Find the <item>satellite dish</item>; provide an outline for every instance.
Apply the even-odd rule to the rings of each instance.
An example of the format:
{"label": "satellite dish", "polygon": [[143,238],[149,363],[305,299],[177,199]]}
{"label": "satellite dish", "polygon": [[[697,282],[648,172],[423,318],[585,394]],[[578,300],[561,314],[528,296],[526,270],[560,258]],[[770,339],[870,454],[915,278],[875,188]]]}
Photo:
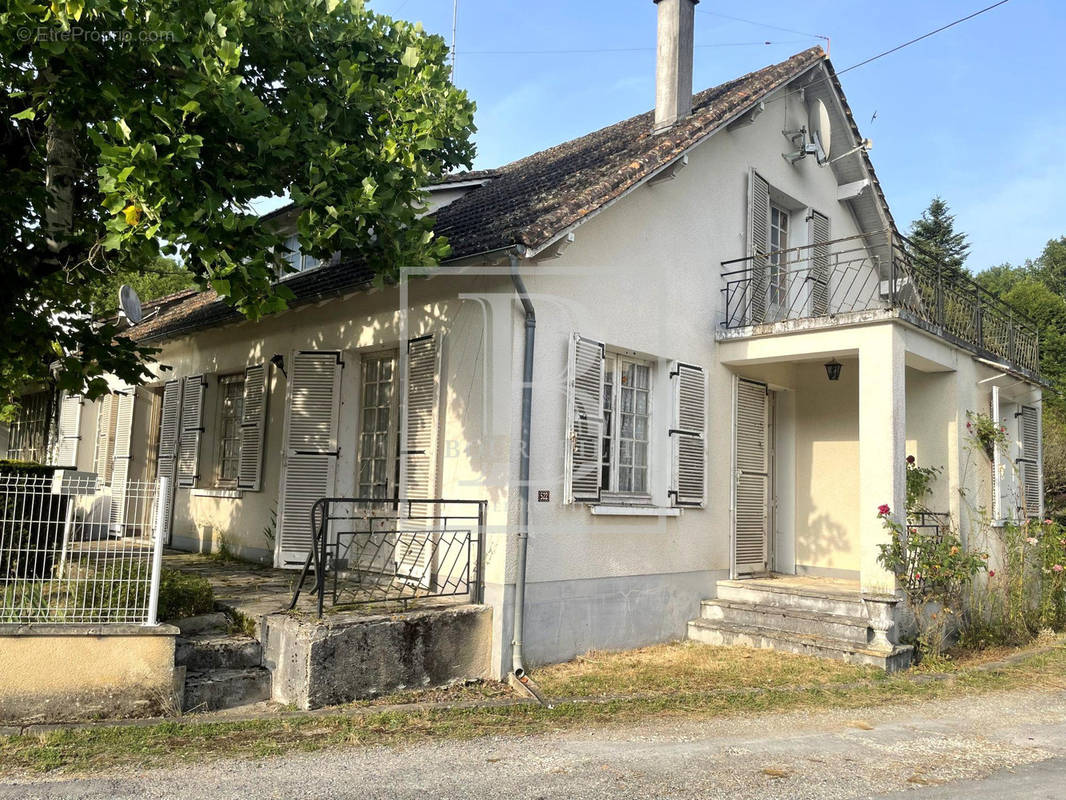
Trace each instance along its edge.
{"label": "satellite dish", "polygon": [[828,112],[823,102],[819,99],[814,99],[808,106],[808,128],[811,142],[817,149],[816,153],[818,164],[825,164],[830,157],[831,133],[831,125]]}
{"label": "satellite dish", "polygon": [[140,300],[136,292],[131,286],[124,284],[119,288],[119,306],[120,310],[125,316],[131,326],[137,324],[142,321],[142,309]]}

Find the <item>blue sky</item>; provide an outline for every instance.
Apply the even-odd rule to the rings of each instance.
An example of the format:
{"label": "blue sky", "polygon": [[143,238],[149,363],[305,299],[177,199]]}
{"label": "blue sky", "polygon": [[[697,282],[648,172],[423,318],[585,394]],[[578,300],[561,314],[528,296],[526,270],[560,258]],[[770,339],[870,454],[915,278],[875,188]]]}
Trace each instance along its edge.
{"label": "blue sky", "polygon": [[[863,135],[875,140],[871,155],[898,225],[905,229],[937,192],[947,201],[972,244],[971,269],[1037,256],[1048,239],[1066,234],[1066,149],[1066,72],[1060,64],[1066,49],[1066,3],[1061,0],[1012,0],[999,8],[842,76],[843,86]],[[496,166],[649,109],[653,103],[656,8],[651,0],[459,0],[456,82],[478,103],[478,167]],[[859,3],[824,0],[741,2],[737,0],[704,0],[697,7],[694,85],[698,90],[780,60],[821,40],[722,18],[722,14],[831,37],[831,58],[838,71],[989,4],[994,0],[869,0]],[[372,9],[415,21],[450,40],[452,0],[375,0]],[[645,48],[623,52],[543,54],[530,50]]]}

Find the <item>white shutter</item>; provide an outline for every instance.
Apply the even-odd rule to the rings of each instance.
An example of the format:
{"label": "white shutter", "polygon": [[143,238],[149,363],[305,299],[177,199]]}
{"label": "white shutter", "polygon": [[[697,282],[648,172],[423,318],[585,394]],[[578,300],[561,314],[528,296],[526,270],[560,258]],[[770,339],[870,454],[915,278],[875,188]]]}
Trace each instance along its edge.
{"label": "white shutter", "polygon": [[175,487],[178,442],[180,433],[181,411],[181,396],[182,382],[178,380],[171,380],[164,383],[161,407],[156,472],[156,478],[166,478],[168,487],[163,500],[165,505],[164,516],[166,530],[164,534],[168,543],[170,529],[172,525],[173,503]]}
{"label": "white shutter", "polygon": [[265,363],[246,367],[240,434],[240,447],[237,485],[240,489],[256,491],[260,490],[261,483],[267,396],[267,371]]}
{"label": "white shutter", "polygon": [[125,528],[128,485],[131,457],[131,444],[136,402],[136,389],[130,386],[125,391],[118,393],[116,401],[117,407],[111,481],[111,501],[110,524],[111,530],[114,535],[122,536]]}
{"label": "white shutter", "polygon": [[735,554],[735,568],[738,575],[765,571],[768,567],[769,475],[769,406],[767,386],[740,378],[737,383],[735,444],[736,474],[734,544]]}
{"label": "white shutter", "polygon": [[178,438],[176,460],[177,486],[184,488],[191,488],[197,486],[201,443],[203,431],[203,410],[206,382],[203,375],[186,376],[182,381],[180,423],[180,430]]}
{"label": "white shutter", "polygon": [[[430,335],[408,341],[405,374],[404,420],[402,430],[402,497],[409,500],[436,499],[439,494],[438,458],[440,434],[441,362],[441,349],[439,337]],[[409,507],[411,517],[430,517],[425,520],[410,520],[403,524],[408,532],[397,530],[394,552],[399,574],[422,587],[431,584],[435,558],[434,543],[425,532],[435,528],[436,504],[412,503]]]}
{"label": "white shutter", "polygon": [[1042,465],[1040,419],[1040,413],[1037,408],[1023,405],[1020,410],[1019,421],[1019,439],[1021,452],[1018,461],[1021,486],[1020,496],[1024,505],[1023,510],[1025,515],[1031,517],[1042,517]]}
{"label": "white shutter", "polygon": [[298,351],[293,354],[289,371],[284,440],[284,459],[281,480],[277,521],[279,555],[277,561],[278,566],[294,566],[304,562],[312,544],[311,511],[315,502],[333,494],[338,448],[337,443],[342,362],[339,351]]}
{"label": "white shutter", "polygon": [[810,314],[815,317],[827,315],[829,308],[829,280],[830,276],[829,259],[829,247],[827,243],[831,238],[829,218],[812,208],[808,225],[808,237],[810,266]]}
{"label": "white shutter", "polygon": [[56,443],[53,464],[60,467],[77,467],[78,446],[81,438],[80,431],[82,404],[82,398],[77,395],[71,395],[64,392],[60,401]]}
{"label": "white shutter", "polygon": [[564,502],[598,502],[601,496],[602,442],[605,421],[603,415],[605,368],[605,345],[601,342],[585,338],[574,332],[570,341],[567,394],[566,439],[564,446]]}
{"label": "white shutter", "polygon": [[767,182],[752,169],[749,174],[748,245],[751,273],[747,302],[749,310],[748,324],[758,324],[765,321],[767,306],[769,261],[766,256],[769,251],[769,231],[770,201],[769,186]]}
{"label": "white shutter", "polygon": [[673,365],[670,373],[673,389],[674,415],[674,425],[669,431],[672,449],[672,469],[670,495],[675,506],[705,506],[706,444],[706,383],[703,367],[679,363]]}
{"label": "white shutter", "polygon": [[118,407],[117,396],[110,393],[101,398],[98,409],[97,432],[94,452],[93,471],[97,473],[100,485],[110,485],[112,472],[114,447]]}
{"label": "white shutter", "polygon": [[[1005,477],[1005,464],[1001,446],[995,445],[991,459],[992,467],[992,520],[997,523],[1005,520],[1007,515],[1003,497],[1006,484]],[[1000,409],[999,386],[993,386],[991,390],[990,409],[989,414],[991,419],[997,426],[1001,425],[1000,416]]]}

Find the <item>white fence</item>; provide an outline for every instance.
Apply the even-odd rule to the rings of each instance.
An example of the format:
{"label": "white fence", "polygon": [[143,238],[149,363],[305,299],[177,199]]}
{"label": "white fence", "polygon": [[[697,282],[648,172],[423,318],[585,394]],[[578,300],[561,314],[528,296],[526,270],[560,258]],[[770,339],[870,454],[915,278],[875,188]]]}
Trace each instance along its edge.
{"label": "white fence", "polygon": [[160,497],[165,497],[166,481],[131,481],[112,487],[102,485],[95,473],[58,471],[52,476],[0,475],[0,623],[71,624],[75,623],[155,625],[166,520]]}

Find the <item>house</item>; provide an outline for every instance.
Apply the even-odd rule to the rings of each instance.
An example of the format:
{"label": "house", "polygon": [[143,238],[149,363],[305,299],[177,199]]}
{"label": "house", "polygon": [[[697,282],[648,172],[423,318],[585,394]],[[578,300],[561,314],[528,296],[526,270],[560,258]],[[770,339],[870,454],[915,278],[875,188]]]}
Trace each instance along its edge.
{"label": "house", "polygon": [[[322,497],[398,499],[431,505],[441,498],[485,501],[482,601],[492,609],[492,671],[499,676],[525,664],[559,661],[593,648],[624,648],[684,636],[813,652],[894,667],[910,654],[889,640],[896,616],[895,579],[877,560],[878,546],[890,540],[876,509],[904,510],[906,457],[943,469],[930,501],[970,533],[967,501],[999,517],[1041,513],[1040,383],[1035,332],[1023,315],[916,257],[896,226],[833,67],[820,47],[694,95],[691,86],[693,0],[660,0],[656,109],[493,170],[451,176],[430,190],[436,229],[453,247],[448,263],[426,275],[414,270],[398,285],[373,289],[369,268],[337,259],[325,265],[294,255],[291,309],[256,322],[245,320],[210,293],[182,293],[157,301],[128,335],[160,348],[158,380],[90,403],[64,398],[59,423],[60,459],[100,473],[116,493],[128,478],[167,475],[175,486],[168,511],[172,546],[199,552],[224,548],[241,558],[299,570],[312,546],[311,508]],[[982,462],[966,435],[967,413],[987,414],[1010,431],[1011,452]],[[33,403],[8,434],[12,453],[28,447]]]}

